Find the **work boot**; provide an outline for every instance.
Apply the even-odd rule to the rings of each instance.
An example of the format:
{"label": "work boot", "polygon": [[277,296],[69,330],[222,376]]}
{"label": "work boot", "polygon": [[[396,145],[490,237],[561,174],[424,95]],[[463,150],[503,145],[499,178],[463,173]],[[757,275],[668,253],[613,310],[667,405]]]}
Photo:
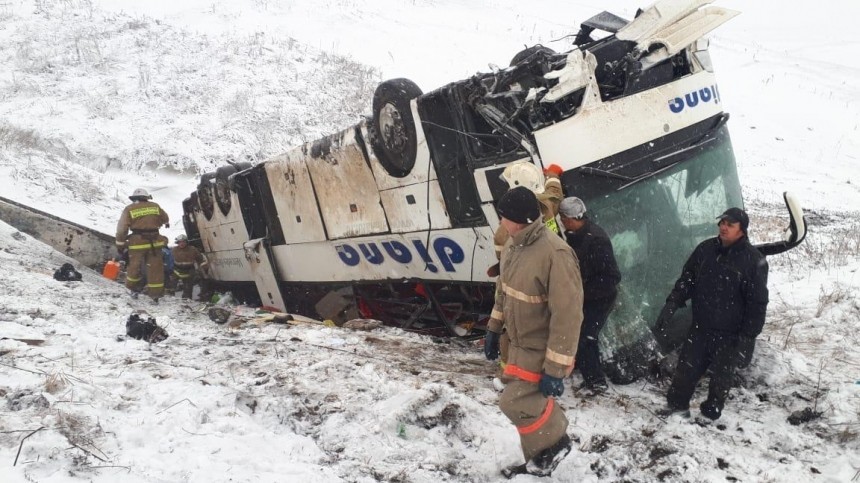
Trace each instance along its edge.
{"label": "work boot", "polygon": [[721,416],[721,409],[714,403],[709,400],[705,400],[700,406],[701,414],[711,420],[718,420]]}
{"label": "work boot", "polygon": [[572,443],[569,436],[565,433],[560,440],[550,447],[542,451],[530,461],[526,463],[526,469],[528,473],[537,476],[550,476],[563,459],[568,455],[572,447]]}

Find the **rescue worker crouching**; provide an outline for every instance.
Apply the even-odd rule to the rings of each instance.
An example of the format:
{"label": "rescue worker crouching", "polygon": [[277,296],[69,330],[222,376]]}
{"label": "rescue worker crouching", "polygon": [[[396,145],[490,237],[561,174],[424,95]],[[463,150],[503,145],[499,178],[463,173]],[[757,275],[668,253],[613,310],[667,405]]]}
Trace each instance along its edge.
{"label": "rescue worker crouching", "polygon": [[[159,234],[159,230],[162,225],[169,228],[169,216],[157,203],[151,201],[152,197],[145,189],[137,188],[129,198],[133,202],[124,208],[118,223],[116,233],[116,245],[120,256],[128,258],[126,287],[136,295],[145,288],[147,295],[157,302],[164,292],[164,277],[162,248],[166,246],[167,239]],[[144,288],[144,276],[146,280]]]}
{"label": "rescue worker crouching", "polygon": [[188,244],[188,239],[185,234],[181,234],[176,237],[175,241],[177,245],[171,249],[173,260],[172,286],[176,287],[179,281],[182,283],[182,299],[191,299],[194,285],[199,284],[201,289],[200,296],[202,300],[209,291],[208,286],[208,260],[204,254],[200,252],[197,248]]}
{"label": "rescue worker crouching", "polygon": [[579,267],[572,249],[558,236],[547,229],[542,218],[537,197],[527,188],[520,186],[510,190],[500,200],[497,207],[502,223],[511,236],[502,250],[498,293],[488,326],[484,349],[488,360],[495,360],[499,355],[499,343],[503,326],[511,341],[504,373],[511,380],[501,394],[499,405],[501,410],[518,429],[525,463],[506,468],[501,472],[509,478],[517,474],[525,473],[548,477],[571,449],[571,439],[566,433],[568,422],[563,409],[556,403],[555,397],[561,396],[564,390],[564,379],[573,369],[582,317],[583,294]]}

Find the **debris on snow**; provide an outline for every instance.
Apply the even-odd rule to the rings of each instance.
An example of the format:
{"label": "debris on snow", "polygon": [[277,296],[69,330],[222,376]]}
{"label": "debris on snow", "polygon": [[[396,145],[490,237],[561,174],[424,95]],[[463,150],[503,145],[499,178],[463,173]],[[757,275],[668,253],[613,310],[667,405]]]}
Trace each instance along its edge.
{"label": "debris on snow", "polygon": [[168,334],[165,329],[157,325],[156,321],[153,317],[148,317],[144,320],[138,312],[130,315],[126,323],[126,332],[128,336],[138,340],[144,340],[150,343],[158,343],[168,338]]}

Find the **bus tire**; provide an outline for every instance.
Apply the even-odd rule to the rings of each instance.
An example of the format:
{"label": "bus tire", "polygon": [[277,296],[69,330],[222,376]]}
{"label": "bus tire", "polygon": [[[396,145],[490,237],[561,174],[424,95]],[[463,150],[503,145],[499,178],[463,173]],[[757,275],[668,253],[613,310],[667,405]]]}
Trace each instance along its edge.
{"label": "bus tire", "polygon": [[417,135],[410,104],[411,100],[421,95],[423,91],[413,82],[404,78],[386,80],[377,87],[373,100],[373,116],[369,130],[371,147],[374,154],[388,173],[395,177],[405,177],[410,173],[415,164],[417,149]]}
{"label": "bus tire", "polygon": [[198,200],[200,208],[207,220],[211,220],[214,213],[214,200],[211,180],[215,178],[215,173],[206,173],[201,176],[201,179],[197,189]]}
{"label": "bus tire", "polygon": [[230,211],[232,202],[231,197],[231,192],[228,180],[229,177],[237,172],[236,167],[230,165],[218,167],[215,173],[214,192],[215,200],[220,210],[224,216],[228,215]]}
{"label": "bus tire", "polygon": [[[254,166],[249,162],[237,162],[232,164],[236,169],[237,173],[244,171]],[[236,185],[237,177],[229,178],[228,186],[231,191],[236,191]]]}

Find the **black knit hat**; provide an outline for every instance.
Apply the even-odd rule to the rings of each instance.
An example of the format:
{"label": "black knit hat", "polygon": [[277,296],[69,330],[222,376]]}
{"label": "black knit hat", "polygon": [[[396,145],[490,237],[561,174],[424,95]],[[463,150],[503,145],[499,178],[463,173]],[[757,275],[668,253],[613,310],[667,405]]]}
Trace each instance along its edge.
{"label": "black knit hat", "polygon": [[742,230],[744,234],[747,234],[749,222],[749,218],[745,211],[736,207],[727,209],[724,213],[717,217],[717,220],[726,220],[732,223],[739,223]]}
{"label": "black knit hat", "polygon": [[533,192],[527,188],[522,186],[518,186],[506,192],[499,201],[497,205],[497,211],[500,216],[516,223],[525,224],[529,224],[535,221],[541,216],[540,207],[537,198]]}

